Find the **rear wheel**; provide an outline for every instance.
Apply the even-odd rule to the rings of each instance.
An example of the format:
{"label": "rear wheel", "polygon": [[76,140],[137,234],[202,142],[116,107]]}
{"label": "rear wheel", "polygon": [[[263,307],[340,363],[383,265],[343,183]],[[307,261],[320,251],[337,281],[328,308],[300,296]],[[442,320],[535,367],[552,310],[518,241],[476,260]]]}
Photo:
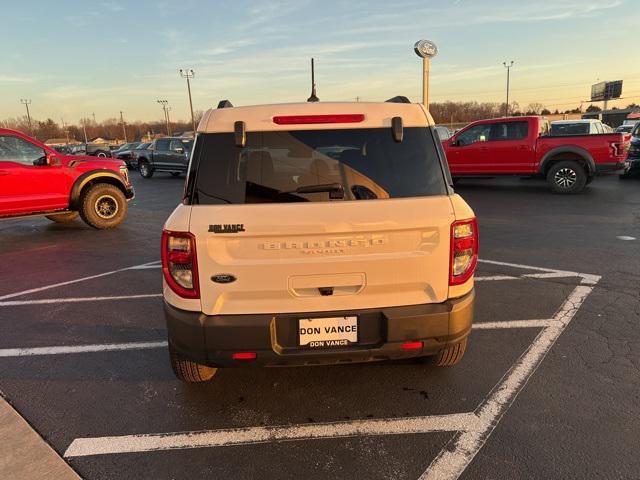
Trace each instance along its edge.
{"label": "rear wheel", "polygon": [[96,152],[96,156],[102,158],[107,158],[108,156],[107,152],[100,150]]}
{"label": "rear wheel", "polygon": [[104,183],[99,183],[91,186],[83,195],[81,202],[80,215],[87,224],[98,229],[109,229],[118,226],[126,217],[128,205],[124,193],[117,187],[113,185]]}
{"label": "rear wheel", "polygon": [[587,182],[587,173],[584,168],[579,162],[572,160],[565,160],[553,164],[549,169],[546,176],[547,182],[554,193],[567,194],[573,194],[578,193],[583,190]]}
{"label": "rear wheel", "polygon": [[453,366],[459,363],[463,357],[467,347],[468,338],[464,338],[464,339],[456,343],[445,348],[435,355],[427,357],[421,357],[417,359],[420,363],[441,367]]}
{"label": "rear wheel", "polygon": [[170,360],[173,371],[177,378],[182,381],[188,383],[199,383],[209,381],[217,373],[217,368],[207,366],[196,363],[187,359],[176,351],[170,344],[169,346]]}
{"label": "rear wheel", "polygon": [[143,160],[144,161],[139,161],[138,165],[138,169],[142,177],[148,179],[152,177],[154,172],[148,162]]}
{"label": "rear wheel", "polygon": [[66,224],[72,222],[78,218],[79,214],[78,212],[70,212],[66,213],[51,215],[46,215],[45,217],[50,220],[56,223]]}

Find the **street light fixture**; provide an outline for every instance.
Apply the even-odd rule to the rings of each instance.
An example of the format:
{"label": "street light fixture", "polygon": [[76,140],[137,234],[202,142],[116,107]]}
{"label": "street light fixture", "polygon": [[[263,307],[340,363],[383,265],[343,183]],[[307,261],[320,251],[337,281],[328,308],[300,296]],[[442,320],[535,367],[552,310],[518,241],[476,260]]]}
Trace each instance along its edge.
{"label": "street light fixture", "polygon": [[430,60],[438,54],[438,49],[434,42],[427,40],[420,40],[414,44],[414,50],[417,55],[423,59],[423,104],[428,111],[429,105],[429,84],[430,64]]}
{"label": "street light fixture", "polygon": [[195,119],[193,109],[191,92],[190,87],[190,79],[193,79],[195,74],[193,69],[179,69],[179,73],[181,77],[186,79],[188,90],[189,99],[191,115],[193,133],[195,136],[196,130]]}
{"label": "street light fixture", "polygon": [[505,117],[508,116],[509,110],[509,95],[510,73],[510,68],[514,65],[514,61],[512,59],[509,63],[505,62],[502,63],[507,70],[506,95],[505,113]]}

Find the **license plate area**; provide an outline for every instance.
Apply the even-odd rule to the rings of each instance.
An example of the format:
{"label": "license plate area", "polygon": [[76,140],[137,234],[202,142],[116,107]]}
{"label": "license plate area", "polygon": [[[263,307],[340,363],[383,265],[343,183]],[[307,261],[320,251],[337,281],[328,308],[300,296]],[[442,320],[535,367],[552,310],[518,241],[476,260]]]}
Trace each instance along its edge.
{"label": "license plate area", "polygon": [[298,344],[300,348],[307,348],[311,349],[322,348],[336,348],[347,347],[358,343],[358,316],[337,316],[335,317],[311,318],[303,318],[298,320]]}

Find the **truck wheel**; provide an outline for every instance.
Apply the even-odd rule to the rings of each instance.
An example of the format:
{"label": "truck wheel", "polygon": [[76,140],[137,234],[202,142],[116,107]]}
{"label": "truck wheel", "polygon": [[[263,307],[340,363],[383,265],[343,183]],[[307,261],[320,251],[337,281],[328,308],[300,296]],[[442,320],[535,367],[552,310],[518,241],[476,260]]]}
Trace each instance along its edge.
{"label": "truck wheel", "polygon": [[464,355],[466,348],[468,339],[464,338],[463,340],[442,350],[436,355],[432,357],[433,364],[440,367],[457,365],[460,362]]}
{"label": "truck wheel", "polygon": [[66,213],[53,215],[46,215],[45,217],[50,220],[56,223],[66,224],[71,222],[77,219],[80,213],[77,212],[70,212]]}
{"label": "truck wheel", "polygon": [[567,194],[573,194],[578,193],[583,190],[587,182],[587,173],[580,163],[572,160],[558,161],[552,165],[547,173],[546,179],[551,189],[554,193]]}
{"label": "truck wheel", "polygon": [[148,179],[152,177],[154,172],[153,170],[147,161],[139,161],[138,166],[139,171],[141,176],[144,178]]}
{"label": "truck wheel", "polygon": [[107,154],[105,151],[100,150],[96,152],[96,156],[102,158],[107,158],[108,155]]}
{"label": "truck wheel", "polygon": [[170,360],[173,371],[177,378],[182,381],[188,383],[199,383],[208,381],[214,376],[217,371],[217,368],[206,366],[190,361],[178,353],[174,348],[169,345]]}
{"label": "truck wheel", "polygon": [[126,217],[128,206],[125,196],[121,190],[113,185],[105,183],[99,183],[92,186],[83,194],[81,204],[80,215],[87,224],[98,229],[109,229],[118,226]]}

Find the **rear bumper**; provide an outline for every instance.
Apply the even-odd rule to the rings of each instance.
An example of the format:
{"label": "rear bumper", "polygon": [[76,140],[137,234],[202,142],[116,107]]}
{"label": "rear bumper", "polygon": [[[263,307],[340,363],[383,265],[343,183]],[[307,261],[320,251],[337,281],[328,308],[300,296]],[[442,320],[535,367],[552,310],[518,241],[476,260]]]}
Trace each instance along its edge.
{"label": "rear bumper", "polygon": [[620,162],[612,163],[596,163],[595,167],[597,175],[612,173],[622,173],[628,166],[628,162],[625,160]]}
{"label": "rear bumper", "polygon": [[[181,310],[165,303],[164,308],[170,345],[183,356],[197,363],[218,367],[263,366],[287,366],[376,361],[432,355],[449,345],[461,340],[469,334],[473,319],[475,294],[473,290],[464,296],[441,303],[363,310],[281,314],[229,315],[208,316],[201,313]],[[305,318],[358,315],[359,344],[351,346],[327,349],[304,349],[298,346],[298,319]],[[231,359],[234,352],[256,352],[257,358],[251,361]],[[423,341],[423,348],[416,350],[403,350],[402,344],[407,341]]]}

